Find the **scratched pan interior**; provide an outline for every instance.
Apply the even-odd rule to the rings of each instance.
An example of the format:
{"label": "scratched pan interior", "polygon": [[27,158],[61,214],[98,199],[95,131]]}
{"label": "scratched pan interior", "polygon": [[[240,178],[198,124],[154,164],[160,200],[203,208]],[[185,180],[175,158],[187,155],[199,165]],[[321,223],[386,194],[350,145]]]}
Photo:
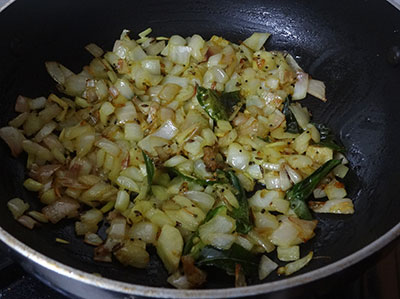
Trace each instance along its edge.
{"label": "scratched pan interior", "polygon": [[[186,36],[198,33],[207,38],[214,34],[221,35],[235,42],[242,40],[255,31],[266,31],[272,33],[266,49],[285,49],[298,58],[300,65],[314,77],[326,81],[328,102],[324,104],[315,99],[305,99],[305,104],[310,107],[315,121],[329,124],[346,147],[352,170],[346,179],[350,197],[354,199],[356,214],[352,216],[318,215],[319,224],[316,237],[301,248],[303,254],[312,248],[317,256],[325,257],[313,261],[296,275],[327,265],[355,252],[376,239],[398,223],[400,211],[398,184],[400,180],[400,166],[398,155],[400,118],[399,113],[400,68],[389,65],[385,59],[387,49],[399,41],[400,14],[383,1],[234,1],[230,0],[208,1],[113,1],[91,0],[81,1],[19,0],[0,14],[0,125],[5,125],[14,114],[13,105],[18,93],[34,98],[55,91],[55,84],[46,73],[44,66],[45,60],[56,60],[76,71],[91,59],[83,48],[88,42],[94,42],[106,49],[110,49],[124,27],[137,33],[150,26],[156,36],[178,34]],[[123,267],[116,262],[109,264],[92,262],[93,249],[74,236],[73,221],[65,221],[56,225],[46,225],[31,232],[15,222],[6,207],[6,201],[16,196],[24,198],[34,208],[40,208],[34,195],[24,191],[21,186],[25,175],[23,158],[16,160],[10,157],[8,148],[0,142],[0,190],[1,194],[0,225],[17,238],[38,251],[67,265],[89,272],[97,272],[108,278],[149,286],[168,286],[166,282],[167,274],[153,250],[150,265],[144,270]],[[232,287],[233,280],[217,271],[211,271],[206,288]],[[70,241],[69,246],[55,243],[56,236]],[[273,274],[267,281],[279,279]],[[261,283],[255,279],[251,279],[250,284]]]}

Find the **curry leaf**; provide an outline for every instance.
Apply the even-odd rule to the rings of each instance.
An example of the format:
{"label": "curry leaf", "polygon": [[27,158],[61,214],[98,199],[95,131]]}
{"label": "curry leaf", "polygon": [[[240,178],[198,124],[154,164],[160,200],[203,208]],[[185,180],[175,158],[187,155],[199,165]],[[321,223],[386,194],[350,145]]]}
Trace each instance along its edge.
{"label": "curry leaf", "polygon": [[228,171],[227,174],[231,184],[235,188],[237,192],[236,197],[239,204],[239,208],[233,208],[231,212],[231,216],[235,217],[236,223],[236,231],[243,234],[247,234],[252,228],[252,226],[249,215],[249,206],[247,198],[245,193],[241,185],[239,180],[233,171]]}
{"label": "curry leaf", "polygon": [[148,187],[147,185],[148,191],[148,193],[151,189],[151,187],[155,172],[155,168],[153,160],[143,151],[142,152],[146,168],[147,177],[147,181]]}
{"label": "curry leaf", "polygon": [[182,178],[186,181],[189,182],[193,182],[200,185],[204,186],[205,185],[212,185],[217,183],[221,183],[223,182],[218,179],[200,179],[191,175],[185,174],[175,168],[171,167],[166,169],[170,170],[169,171],[178,176]]}
{"label": "curry leaf", "polygon": [[290,206],[294,211],[299,218],[307,220],[311,220],[312,216],[309,209],[307,204],[307,200],[310,196],[315,188],[326,175],[328,175],[331,170],[341,163],[341,160],[332,159],[328,161],[320,167],[314,172],[309,176],[300,182],[296,184],[286,192],[286,199],[290,201]]}
{"label": "curry leaf", "polygon": [[244,274],[249,275],[257,273],[258,269],[259,259],[257,256],[239,245],[234,243],[229,250],[220,250],[215,248],[211,246],[205,246],[201,251],[199,255],[198,259],[196,263],[199,266],[214,266],[221,269],[226,271],[229,275],[234,275],[235,271],[236,264],[240,264],[243,270]]}
{"label": "curry leaf", "polygon": [[213,120],[224,120],[228,121],[231,115],[233,115],[240,107],[243,101],[242,100],[239,91],[232,92],[219,94],[216,90],[208,89],[198,86],[197,87],[197,100],[201,106]]}
{"label": "curry leaf", "polygon": [[335,137],[329,127],[324,124],[318,124],[314,123],[313,125],[317,128],[320,133],[320,142],[315,144],[322,146],[327,147],[333,150],[344,153],[347,150],[336,142],[335,141]]}
{"label": "curry leaf", "polygon": [[[199,255],[200,251],[205,245],[201,240],[199,236],[199,230],[197,229],[191,236],[189,240],[185,244],[183,251],[183,255],[188,255],[188,254],[192,255],[195,260]],[[214,216],[220,213],[223,213],[223,211],[226,211],[226,206],[221,205],[209,211],[204,219],[199,226],[199,227],[203,224],[204,224],[211,220]]]}
{"label": "curry leaf", "polygon": [[285,116],[286,122],[286,126],[285,131],[291,133],[301,133],[302,131],[298,124],[296,119],[293,113],[290,109],[290,105],[291,101],[289,96],[285,98],[283,109],[282,111]]}

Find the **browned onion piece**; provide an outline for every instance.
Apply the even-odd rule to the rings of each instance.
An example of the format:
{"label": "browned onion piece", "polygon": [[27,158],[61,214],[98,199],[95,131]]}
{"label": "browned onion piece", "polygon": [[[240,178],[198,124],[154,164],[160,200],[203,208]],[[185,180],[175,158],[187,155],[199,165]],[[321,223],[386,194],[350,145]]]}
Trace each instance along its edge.
{"label": "browned onion piece", "polygon": [[40,182],[43,183],[47,182],[52,175],[61,167],[61,165],[55,164],[53,164],[41,166],[34,164],[31,169],[29,173],[29,176],[35,180]]}
{"label": "browned onion piece", "polygon": [[71,198],[67,197],[62,197],[51,204],[47,206],[42,209],[42,213],[53,223],[57,223],[59,221],[64,218],[70,218],[77,217],[78,215],[78,210],[80,206],[80,204],[75,200]]}
{"label": "browned onion piece", "polygon": [[26,139],[25,138],[23,134],[20,131],[13,127],[2,127],[4,128],[0,128],[0,136],[8,145],[11,150],[13,156],[16,157],[22,152],[22,141]]}
{"label": "browned onion piece", "polygon": [[39,223],[32,218],[28,216],[24,215],[23,215],[17,219],[18,222],[29,229],[33,229],[35,225],[36,225]]}
{"label": "browned onion piece", "polygon": [[205,272],[201,270],[194,265],[195,259],[191,256],[183,256],[181,259],[183,267],[183,271],[191,285],[192,288],[197,288],[204,284],[206,281],[207,276]]}
{"label": "browned onion piece", "polygon": [[15,107],[15,111],[18,112],[28,112],[30,111],[30,107],[29,102],[30,99],[21,95],[19,95],[16,100]]}

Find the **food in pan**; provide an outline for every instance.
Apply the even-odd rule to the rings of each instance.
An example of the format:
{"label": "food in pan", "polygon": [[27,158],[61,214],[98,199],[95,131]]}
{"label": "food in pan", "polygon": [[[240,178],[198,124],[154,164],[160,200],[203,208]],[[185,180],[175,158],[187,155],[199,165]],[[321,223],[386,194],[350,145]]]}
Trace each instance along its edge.
{"label": "food in pan", "polygon": [[[246,286],[246,276],[257,273],[262,281],[275,270],[281,275],[289,275],[304,267],[312,258],[313,252],[300,255],[300,245],[314,237],[317,224],[314,213],[353,214],[354,208],[341,181],[348,171],[343,147],[334,140],[334,135],[326,125],[314,122],[309,111],[299,102],[309,94],[325,103],[325,84],[306,74],[289,53],[264,49],[269,33],[254,33],[238,45],[216,35],[207,41],[197,34],[187,38],[177,35],[152,38],[150,28],[139,34],[139,39],[133,40],[125,29],[111,52],[105,52],[94,43],[85,47],[95,58],[77,75],[58,62],[46,62],[47,71],[58,84],[59,93],[37,98],[18,96],[15,106],[18,115],[0,130],[0,136],[9,146],[13,156],[27,156],[27,177],[23,187],[37,194],[43,206],[42,211],[32,211],[24,200],[14,197],[7,204],[17,222],[31,229],[42,223],[56,223],[66,218],[74,218],[76,235],[94,247],[94,260],[110,263],[114,257],[122,264],[145,269],[150,259],[148,248],[153,245],[169,274],[168,282],[178,288],[196,288],[205,283],[208,267],[217,267],[234,276],[236,286]],[[98,233],[99,225],[108,224],[105,236]]]}

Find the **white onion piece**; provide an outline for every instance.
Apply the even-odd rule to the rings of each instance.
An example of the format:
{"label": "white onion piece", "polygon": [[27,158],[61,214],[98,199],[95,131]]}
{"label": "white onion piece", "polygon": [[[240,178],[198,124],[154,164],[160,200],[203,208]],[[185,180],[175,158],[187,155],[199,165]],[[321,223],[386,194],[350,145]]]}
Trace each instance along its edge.
{"label": "white onion piece", "polygon": [[172,35],[169,40],[169,44],[174,45],[178,45],[182,46],[186,45],[186,39],[179,35]]}
{"label": "white onion piece", "polygon": [[38,224],[39,223],[32,218],[26,215],[23,215],[17,219],[18,222],[24,226],[29,229],[33,229],[36,224]]}
{"label": "white onion piece", "polygon": [[29,103],[30,109],[34,110],[43,109],[45,106],[47,99],[44,97],[38,97],[40,98],[32,99]]}
{"label": "white onion piece", "polygon": [[114,84],[114,86],[118,91],[121,94],[128,99],[132,99],[134,95],[133,91],[130,85],[126,80],[122,79],[118,79]]}
{"label": "white onion piece", "polygon": [[279,176],[276,176],[268,174],[264,176],[264,183],[266,186],[266,188],[271,190],[276,189],[280,189],[281,187],[281,181]]}
{"label": "white onion piece", "polygon": [[15,109],[16,112],[28,112],[30,111],[30,107],[29,103],[30,99],[26,97],[19,95],[16,100]]}
{"label": "white onion piece", "polygon": [[207,62],[207,67],[210,68],[213,66],[217,66],[221,60],[223,56],[223,54],[221,53],[217,53],[219,54],[216,54],[212,56],[210,56]]}
{"label": "white onion piece", "polygon": [[169,47],[169,51],[168,56],[171,61],[177,64],[186,65],[190,64],[189,63],[191,52],[192,49],[190,47],[186,46],[170,45]]}
{"label": "white onion piece", "polygon": [[301,72],[297,73],[297,79],[295,85],[293,94],[292,99],[295,100],[300,100],[305,98],[306,97],[309,83],[309,75],[305,73]]}
{"label": "white onion piece", "polygon": [[20,131],[13,127],[2,127],[4,128],[0,128],[0,136],[7,144],[11,150],[12,156],[17,157],[22,151],[22,143],[25,138],[23,134]]}
{"label": "white onion piece", "polygon": [[353,214],[354,212],[354,206],[352,200],[348,198],[343,198],[341,199],[332,199],[325,201],[321,202],[315,201],[311,201],[310,200],[309,205],[312,210],[317,213],[322,213],[343,214]]}
{"label": "white onion piece", "polygon": [[155,147],[161,147],[169,143],[168,142],[166,139],[160,137],[149,135],[150,136],[146,136],[145,138],[138,142],[138,146],[143,150],[153,156],[157,156],[158,154],[156,150],[155,151]]}
{"label": "white onion piece", "polygon": [[326,194],[324,190],[325,189],[317,188],[313,190],[313,195],[315,199],[323,198],[326,197]]}
{"label": "white onion piece", "polygon": [[213,74],[214,80],[218,83],[226,83],[229,79],[229,77],[222,68],[218,67],[214,67],[210,69]]}
{"label": "white onion piece", "polygon": [[273,163],[267,162],[263,162],[262,165],[262,167],[268,170],[276,171],[280,171],[279,170],[281,166],[279,163]]}
{"label": "white onion piece", "polygon": [[263,176],[261,171],[261,167],[259,165],[253,164],[248,167],[247,171],[250,176],[255,179],[262,179]]}
{"label": "white onion piece", "polygon": [[326,90],[324,82],[318,80],[312,79],[309,81],[307,92],[313,96],[325,102],[327,101],[326,96]]}
{"label": "white onion piece", "polygon": [[167,278],[167,282],[173,286],[178,289],[190,289],[191,285],[188,280],[186,276],[179,273],[179,271],[178,271],[171,275]]}
{"label": "white onion piece", "polygon": [[29,204],[24,202],[22,199],[18,198],[13,198],[7,202],[7,206],[13,215],[14,218],[17,219],[25,213],[25,211],[29,209]]}
{"label": "white onion piece", "polygon": [[228,150],[227,159],[227,163],[233,167],[242,170],[246,168],[247,168],[251,158],[249,153],[243,149],[243,148],[240,144],[236,143],[232,143],[229,147]]}
{"label": "white onion piece", "polygon": [[206,211],[210,210],[213,206],[215,201],[214,197],[204,192],[194,191],[188,191],[183,194],[191,200],[195,202],[200,208]]}
{"label": "white onion piece", "polygon": [[339,165],[333,169],[333,174],[338,177],[340,178],[344,178],[349,170],[350,169],[346,166],[342,164]]}
{"label": "white onion piece", "polygon": [[66,78],[64,83],[64,87],[65,87],[64,93],[73,96],[81,96],[84,91],[85,91],[86,87],[86,82],[88,78],[85,76],[80,74],[78,75],[72,75]]}
{"label": "white onion piece", "polygon": [[311,260],[313,256],[313,252],[312,251],[304,257],[296,261],[286,264],[286,266],[278,268],[278,274],[281,275],[283,274],[287,276],[290,275],[299,270],[308,264]]}
{"label": "white onion piece", "polygon": [[291,104],[289,108],[295,116],[296,120],[302,129],[305,130],[310,120],[310,116],[306,108],[302,107],[299,103],[294,103],[296,104]]}
{"label": "white onion piece", "polygon": [[288,54],[286,56],[286,61],[289,65],[296,73],[303,72],[302,68],[298,65],[297,61],[294,59],[292,55]]}
{"label": "white onion piece", "polygon": [[85,48],[87,51],[95,57],[101,57],[104,53],[104,51],[97,45],[93,43],[91,43],[87,45],[86,44]]}
{"label": "white onion piece", "polygon": [[167,75],[163,80],[162,84],[166,84],[171,83],[179,85],[183,88],[187,87],[189,83],[189,80],[186,78],[174,76],[171,76]]}
{"label": "white onion piece", "polygon": [[203,60],[203,56],[201,52],[201,50],[204,46],[204,39],[199,35],[196,34],[192,36],[188,45],[191,49],[191,54],[195,60],[196,59],[197,61],[201,61]]}
{"label": "white onion piece", "polygon": [[154,75],[160,75],[161,73],[160,61],[157,59],[145,59],[141,61],[142,68],[146,69],[148,72]]}
{"label": "white onion piece", "polygon": [[115,109],[115,114],[118,120],[118,123],[123,124],[123,123],[132,122],[134,121],[137,115],[136,109],[135,108],[132,102],[128,102],[122,107],[118,107],[120,108]]}
{"label": "white onion piece", "polygon": [[299,183],[301,180],[302,182],[302,176],[297,172],[289,166],[287,165],[285,165],[285,169],[291,180],[294,184]]}
{"label": "white onion piece", "polygon": [[129,58],[134,61],[139,61],[144,59],[148,56],[147,55],[141,46],[137,45],[129,54]]}
{"label": "white onion piece", "polygon": [[47,70],[51,77],[58,83],[63,85],[65,82],[66,78],[74,74],[72,72],[60,64],[60,63],[52,61],[46,61],[45,64]]}
{"label": "white onion piece", "polygon": [[151,56],[155,56],[161,53],[165,47],[165,41],[160,41],[156,43],[151,43],[145,50],[147,54]]}
{"label": "white onion piece", "polygon": [[166,139],[166,140],[170,140],[175,137],[178,131],[178,129],[171,120],[167,120],[161,127],[159,127],[157,131],[152,134],[152,136],[160,137]]}
{"label": "white onion piece", "polygon": [[40,143],[43,139],[49,135],[56,129],[57,125],[54,121],[52,121],[43,126],[35,136],[34,139],[35,141]]}
{"label": "white onion piece", "polygon": [[126,58],[128,50],[124,45],[122,41],[120,40],[116,40],[113,47],[113,53],[115,53],[119,58],[124,59]]}
{"label": "white onion piece", "polygon": [[10,120],[8,124],[13,127],[17,128],[23,125],[28,118],[30,114],[29,112],[23,112],[16,116],[14,119]]}
{"label": "white onion piece", "polygon": [[341,160],[343,165],[345,165],[349,163],[349,162],[345,156],[345,155],[339,152],[336,152],[334,155],[334,159],[336,159]]}
{"label": "white onion piece", "polygon": [[280,186],[283,191],[285,191],[289,189],[292,185],[292,184],[289,179],[288,175],[285,170],[280,170],[279,174],[280,176]]}
{"label": "white onion piece", "polygon": [[260,262],[258,271],[259,279],[262,280],[264,279],[278,267],[278,264],[277,264],[271,260],[271,259],[264,255],[261,256]]}
{"label": "white onion piece", "polygon": [[170,158],[170,159],[164,162],[164,166],[167,167],[174,167],[184,162],[188,161],[189,160],[180,155],[177,155]]}
{"label": "white onion piece", "polygon": [[246,45],[246,46],[254,51],[256,51],[260,50],[270,35],[269,33],[261,33],[255,32],[248,38],[242,43]]}
{"label": "white onion piece", "polygon": [[194,172],[197,177],[202,178],[212,178],[213,175],[209,172],[207,171],[206,166],[203,160],[201,159],[199,159],[194,162]]}
{"label": "white onion piece", "polygon": [[101,138],[101,139],[95,142],[96,146],[102,149],[112,156],[117,157],[121,151],[117,144],[105,138]]}
{"label": "white onion piece", "polygon": [[47,71],[54,81],[58,82],[56,83],[64,84],[65,80],[65,76],[63,71],[61,70],[60,65],[58,62],[52,61],[46,61],[45,64]]}

